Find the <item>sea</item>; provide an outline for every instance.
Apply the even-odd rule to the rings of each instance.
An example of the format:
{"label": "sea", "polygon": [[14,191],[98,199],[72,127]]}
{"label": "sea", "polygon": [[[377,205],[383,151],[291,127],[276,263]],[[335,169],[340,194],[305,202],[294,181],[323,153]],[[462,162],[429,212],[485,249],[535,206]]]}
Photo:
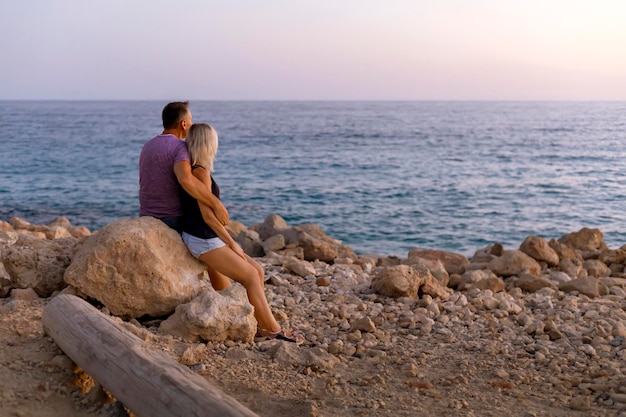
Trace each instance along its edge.
{"label": "sea", "polygon": [[[193,121],[213,124],[220,140],[214,175],[232,219],[250,226],[276,212],[290,225],[317,223],[327,234],[362,254],[367,253],[405,257],[411,248],[441,249],[471,256],[475,251],[497,242],[515,250],[529,234],[554,239],[585,227],[601,229],[608,247],[617,248],[626,243],[626,102],[334,101],[191,101]],[[164,101],[0,101],[0,220],[8,221],[15,216],[42,225],[64,215],[74,224],[97,230],[118,218],[138,216],[138,157],[145,142],[162,131],[160,116]]]}

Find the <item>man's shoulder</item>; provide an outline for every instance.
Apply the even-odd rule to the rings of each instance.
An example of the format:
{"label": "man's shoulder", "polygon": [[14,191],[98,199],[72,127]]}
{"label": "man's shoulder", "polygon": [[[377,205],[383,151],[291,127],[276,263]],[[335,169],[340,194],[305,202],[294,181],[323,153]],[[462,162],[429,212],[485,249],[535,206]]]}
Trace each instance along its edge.
{"label": "man's shoulder", "polygon": [[179,139],[172,135],[158,135],[145,143],[143,147],[144,150],[151,149],[149,150],[166,151],[174,151],[178,152],[182,150],[187,151],[186,145],[183,140]]}
{"label": "man's shoulder", "polygon": [[159,134],[146,142],[146,144],[183,144],[184,146],[184,141],[180,139],[173,135],[167,134]]}

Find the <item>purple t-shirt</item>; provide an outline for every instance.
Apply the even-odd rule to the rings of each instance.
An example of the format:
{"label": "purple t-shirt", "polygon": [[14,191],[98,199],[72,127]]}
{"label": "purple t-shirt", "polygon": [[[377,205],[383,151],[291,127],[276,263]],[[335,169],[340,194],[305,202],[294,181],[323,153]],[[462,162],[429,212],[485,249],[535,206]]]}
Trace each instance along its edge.
{"label": "purple t-shirt", "polygon": [[182,211],[179,195],[179,185],[174,172],[174,164],[181,161],[190,161],[189,154],[185,143],[174,135],[166,134],[157,136],[143,145],[139,160],[139,190],[140,216],[152,216],[160,219],[169,217],[182,216]]}

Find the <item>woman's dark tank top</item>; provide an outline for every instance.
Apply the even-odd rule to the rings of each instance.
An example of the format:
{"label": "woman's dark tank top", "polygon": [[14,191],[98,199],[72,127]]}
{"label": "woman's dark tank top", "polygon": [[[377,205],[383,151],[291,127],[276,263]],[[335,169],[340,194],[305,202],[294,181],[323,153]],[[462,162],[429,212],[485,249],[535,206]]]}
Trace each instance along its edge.
{"label": "woman's dark tank top", "polygon": [[[183,231],[193,236],[204,239],[208,239],[218,237],[214,230],[211,229],[205,222],[202,216],[199,206],[198,201],[180,187],[180,192],[181,204],[183,212]],[[219,187],[211,175],[212,184],[211,189],[212,193],[218,198],[220,197],[220,192]]]}

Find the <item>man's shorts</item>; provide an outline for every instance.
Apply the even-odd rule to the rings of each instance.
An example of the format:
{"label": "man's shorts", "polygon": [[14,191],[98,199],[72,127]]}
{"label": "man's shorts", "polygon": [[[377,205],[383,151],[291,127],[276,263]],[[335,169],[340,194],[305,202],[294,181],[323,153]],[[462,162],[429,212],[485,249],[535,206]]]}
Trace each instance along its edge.
{"label": "man's shorts", "polygon": [[182,233],[182,238],[187,247],[194,257],[198,258],[203,254],[216,249],[226,246],[226,244],[218,237],[206,239],[199,238],[189,234],[185,232]]}

